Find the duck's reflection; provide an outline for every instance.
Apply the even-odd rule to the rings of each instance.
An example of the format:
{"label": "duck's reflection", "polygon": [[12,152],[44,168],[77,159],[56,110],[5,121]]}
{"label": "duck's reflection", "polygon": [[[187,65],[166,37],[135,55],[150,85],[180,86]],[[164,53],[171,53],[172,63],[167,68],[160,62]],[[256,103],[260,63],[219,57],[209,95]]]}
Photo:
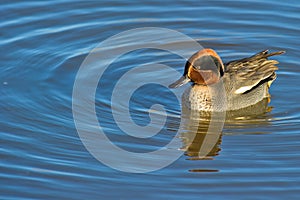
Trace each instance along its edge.
{"label": "duck's reflection", "polygon": [[192,140],[185,144],[186,151],[185,155],[189,157],[188,159],[191,160],[200,160],[209,159],[213,159],[213,157],[218,155],[221,149],[220,147],[222,134],[218,135],[218,138],[217,143],[212,146],[210,151],[208,151],[207,155],[203,157],[204,156],[200,156],[200,150],[206,136],[206,134],[204,133],[198,132],[194,138]]}
{"label": "duck's reflection", "polygon": [[[184,150],[188,160],[201,160],[214,159],[214,157],[219,155],[221,150],[222,137],[224,130],[223,128],[229,126],[229,129],[234,129],[235,126],[239,128],[242,126],[245,128],[254,124],[265,125],[270,123],[268,119],[265,114],[272,109],[268,106],[269,99],[265,99],[254,106],[248,107],[244,109],[232,112],[219,113],[192,111],[186,108],[182,107],[182,114],[180,130],[180,134],[182,142],[182,150]],[[192,169],[188,171],[195,172],[214,172],[219,170],[213,169]]]}
{"label": "duck's reflection", "polygon": [[188,156],[188,159],[195,160],[211,159],[219,153],[222,135],[222,131],[224,123],[223,119],[225,118],[225,113],[217,113],[205,112],[193,111],[183,108],[182,113],[182,121],[180,129],[180,132],[183,145],[181,149],[185,151],[185,155]]}

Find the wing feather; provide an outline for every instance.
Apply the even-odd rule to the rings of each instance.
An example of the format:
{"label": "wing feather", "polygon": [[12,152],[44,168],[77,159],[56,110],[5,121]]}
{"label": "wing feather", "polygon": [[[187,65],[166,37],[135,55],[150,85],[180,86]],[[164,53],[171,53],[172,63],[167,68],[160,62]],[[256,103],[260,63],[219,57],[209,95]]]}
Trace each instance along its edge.
{"label": "wing feather", "polygon": [[244,93],[249,91],[261,84],[265,82],[274,80],[276,78],[275,71],[278,70],[278,67],[274,65],[278,64],[278,61],[274,60],[269,60],[268,57],[285,53],[281,51],[270,53],[269,54],[267,49],[254,55],[250,57],[238,60],[235,60],[225,64],[225,73],[229,73],[234,80],[235,78],[236,84],[235,93],[238,94]]}

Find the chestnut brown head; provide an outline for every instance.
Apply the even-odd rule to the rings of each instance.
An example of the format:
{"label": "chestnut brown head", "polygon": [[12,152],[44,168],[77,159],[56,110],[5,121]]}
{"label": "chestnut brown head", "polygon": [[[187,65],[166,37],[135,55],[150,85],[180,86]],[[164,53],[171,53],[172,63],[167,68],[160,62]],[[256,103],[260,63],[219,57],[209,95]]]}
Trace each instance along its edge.
{"label": "chestnut brown head", "polygon": [[178,80],[170,85],[169,86],[170,88],[174,88],[179,87],[191,81],[195,84],[204,85],[209,85],[217,83],[224,74],[224,66],[221,59],[220,58],[214,50],[210,49],[204,49],[197,52],[190,57],[186,63],[184,73],[182,77]]}

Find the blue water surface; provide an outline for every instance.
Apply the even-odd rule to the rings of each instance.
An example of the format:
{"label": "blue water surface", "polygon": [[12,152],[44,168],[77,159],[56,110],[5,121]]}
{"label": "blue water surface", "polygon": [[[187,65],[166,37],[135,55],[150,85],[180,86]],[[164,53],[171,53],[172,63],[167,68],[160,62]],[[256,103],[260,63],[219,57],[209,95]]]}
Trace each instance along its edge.
{"label": "blue water surface", "polygon": [[[300,2],[291,0],[281,1],[266,0],[256,1],[83,1],[59,0],[61,1],[1,1],[0,6],[1,17],[0,30],[1,67],[0,72],[0,156],[0,199],[217,199],[299,199],[300,183],[299,157],[300,153],[300,98],[299,75],[300,15]],[[176,30],[198,41],[202,46],[215,49],[225,61],[249,56],[264,49],[277,50],[285,50],[286,54],[275,58],[280,61],[277,79],[271,87],[271,111],[250,122],[246,120],[226,125],[222,133],[222,140],[212,159],[202,160],[189,159],[189,155],[183,155],[172,164],[154,172],[137,174],[118,171],[105,165],[92,156],[82,143],[75,127],[72,111],[72,92],[76,74],[87,55],[101,42],[114,35],[126,30],[143,27],[158,27]],[[138,125],[145,126],[150,120],[148,110],[154,103],[162,104],[167,107],[168,114],[172,116],[165,131],[152,139],[143,140],[125,136],[113,120],[110,101],[111,91],[123,73],[138,65],[158,62],[168,64],[182,73],[184,61],[177,56],[154,50],[141,50],[128,53],[114,62],[107,72],[98,89],[95,98],[97,115],[109,138],[124,149],[137,152],[148,152],[164,146],[174,137],[179,126],[180,116],[180,104],[167,88],[152,84],[140,88],[134,94],[131,104],[133,121]],[[145,79],[158,76],[171,82],[177,78],[158,71],[150,75],[146,73],[142,75]],[[183,47],[184,52],[191,55],[192,51]],[[154,160],[159,163],[163,160]]]}

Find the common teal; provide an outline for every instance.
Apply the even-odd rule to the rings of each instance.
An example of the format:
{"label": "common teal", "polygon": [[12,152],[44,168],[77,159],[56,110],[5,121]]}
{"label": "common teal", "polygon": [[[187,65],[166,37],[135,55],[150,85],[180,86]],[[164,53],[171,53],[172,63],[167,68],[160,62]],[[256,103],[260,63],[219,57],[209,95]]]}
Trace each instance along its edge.
{"label": "common teal", "polygon": [[[275,60],[269,60],[268,57],[283,54],[285,51],[281,51],[270,53],[266,50],[258,53],[250,57],[232,61],[224,64],[218,54],[213,49],[204,49],[197,52],[190,57],[186,63],[183,76],[168,87],[175,88],[183,85],[189,82],[192,82],[192,86],[186,89],[182,97],[182,106],[192,110],[207,111],[230,111],[242,109],[253,105],[261,101],[270,96],[268,91],[271,84],[276,78],[275,70],[279,69],[275,66],[279,62]],[[223,96],[219,94],[220,92],[220,85],[222,85],[223,90]]]}

